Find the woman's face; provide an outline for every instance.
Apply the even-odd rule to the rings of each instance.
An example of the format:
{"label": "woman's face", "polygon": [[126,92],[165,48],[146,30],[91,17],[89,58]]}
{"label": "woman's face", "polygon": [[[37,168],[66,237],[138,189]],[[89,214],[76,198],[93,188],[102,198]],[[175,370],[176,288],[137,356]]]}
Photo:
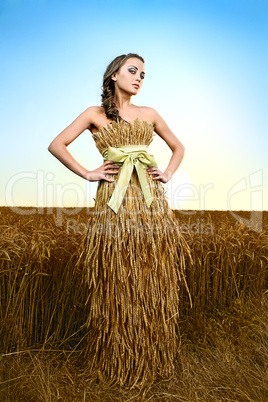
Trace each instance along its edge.
{"label": "woman's face", "polygon": [[136,95],[140,90],[142,86],[145,75],[145,70],[144,63],[139,59],[134,57],[126,60],[124,64],[121,67],[118,72],[113,73],[112,77],[110,77],[114,80],[115,86],[115,90],[121,90],[126,92],[132,95]]}

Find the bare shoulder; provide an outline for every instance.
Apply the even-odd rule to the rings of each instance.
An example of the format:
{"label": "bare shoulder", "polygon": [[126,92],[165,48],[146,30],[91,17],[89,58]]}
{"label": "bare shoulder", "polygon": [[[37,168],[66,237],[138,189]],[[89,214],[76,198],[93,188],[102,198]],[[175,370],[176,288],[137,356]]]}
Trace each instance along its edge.
{"label": "bare shoulder", "polygon": [[150,122],[154,124],[155,127],[156,125],[156,124],[160,117],[161,120],[161,117],[155,109],[151,107],[146,106],[142,106],[141,109],[142,109],[142,113],[145,119]]}
{"label": "bare shoulder", "polygon": [[145,119],[153,124],[156,132],[157,132],[158,127],[161,131],[161,127],[162,127],[166,124],[164,120],[160,115],[154,108],[146,106],[142,106],[142,113]]}
{"label": "bare shoulder", "polygon": [[89,106],[87,110],[91,113],[97,115],[101,115],[105,114],[104,108],[101,106]]}
{"label": "bare shoulder", "polygon": [[83,113],[89,117],[90,119],[91,120],[96,118],[103,113],[102,109],[104,109],[100,106],[91,106],[87,108]]}
{"label": "bare shoulder", "polygon": [[91,115],[91,122],[92,122],[89,128],[89,130],[93,133],[98,132],[102,127],[106,127],[108,124],[112,122],[112,119],[107,118],[105,110],[103,106],[93,106],[88,109],[90,109],[89,112]]}
{"label": "bare shoulder", "polygon": [[96,131],[97,130],[101,127],[107,124],[108,120],[107,119],[104,108],[101,106],[90,106],[83,112],[87,117],[89,124],[88,129],[92,132]]}
{"label": "bare shoulder", "polygon": [[167,143],[169,147],[173,150],[177,147],[183,147],[182,143],[179,140],[172,131],[166,122],[158,112],[154,108],[150,107],[143,107],[144,112],[143,113],[146,119],[147,120],[153,123],[154,127],[154,131]]}

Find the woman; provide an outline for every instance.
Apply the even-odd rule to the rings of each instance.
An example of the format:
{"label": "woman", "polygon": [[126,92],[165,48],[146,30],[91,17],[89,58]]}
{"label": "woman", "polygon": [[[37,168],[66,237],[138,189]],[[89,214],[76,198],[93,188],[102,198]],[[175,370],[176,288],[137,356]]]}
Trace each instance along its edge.
{"label": "woman", "polygon": [[[184,147],[154,108],[134,105],[131,100],[133,96],[138,94],[143,84],[145,73],[144,59],[137,54],[130,53],[115,58],[108,66],[103,78],[102,106],[90,106],[53,140],[48,150],[73,172],[90,181],[99,181],[96,198],[94,215],[89,219],[89,228],[80,255],[78,263],[83,269],[84,277],[89,289],[88,295],[88,321],[89,340],[86,353],[89,372],[105,382],[131,386],[140,385],[154,381],[158,375],[165,378],[174,375],[174,361],[178,347],[178,292],[180,284],[185,278],[185,255],[190,256],[189,247],[181,235],[175,218],[166,201],[162,183],[168,182],[181,163],[184,153]],[[91,171],[80,165],[67,150],[67,146],[86,129],[90,130],[97,147],[103,156],[104,162],[100,167]],[[154,131],[167,143],[172,152],[171,160],[164,172],[159,169],[153,156],[146,151],[153,138]]]}

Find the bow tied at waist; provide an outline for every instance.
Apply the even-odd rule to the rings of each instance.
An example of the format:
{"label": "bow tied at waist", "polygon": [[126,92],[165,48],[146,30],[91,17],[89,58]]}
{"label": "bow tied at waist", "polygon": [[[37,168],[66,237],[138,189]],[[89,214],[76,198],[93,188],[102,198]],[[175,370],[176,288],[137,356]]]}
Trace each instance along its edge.
{"label": "bow tied at waist", "polygon": [[122,163],[122,166],[112,195],[108,203],[109,207],[116,213],[117,213],[126,192],[134,168],[136,169],[138,177],[145,199],[147,206],[150,207],[153,198],[150,191],[149,184],[147,180],[145,169],[149,166],[157,167],[157,165],[153,155],[148,154],[147,151],[148,146],[144,145],[128,145],[130,146],[108,147],[103,153],[104,160],[113,161],[113,162]]}

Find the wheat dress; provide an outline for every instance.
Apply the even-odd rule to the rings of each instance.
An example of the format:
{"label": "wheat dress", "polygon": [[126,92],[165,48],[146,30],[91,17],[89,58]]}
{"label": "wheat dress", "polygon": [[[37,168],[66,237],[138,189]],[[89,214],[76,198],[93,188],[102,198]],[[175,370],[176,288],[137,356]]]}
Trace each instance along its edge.
{"label": "wheat dress", "polygon": [[[157,378],[171,378],[174,373],[174,359],[178,349],[179,290],[182,282],[186,284],[185,277],[185,257],[190,255],[189,247],[180,232],[178,224],[165,198],[165,191],[160,181],[152,180],[152,176],[145,173],[153,200],[150,207],[147,206],[136,169],[134,169],[118,212],[114,212],[107,203],[114,191],[120,172],[113,176],[115,182],[100,181],[97,190],[94,212],[89,221],[89,226],[80,257],[85,281],[88,288],[88,298],[87,302],[88,314],[86,325],[88,329],[88,338],[86,351],[88,371],[107,384],[118,384],[129,387],[140,386],[151,383]],[[114,121],[92,135],[96,145],[102,156],[107,148],[131,145],[148,145],[153,141],[154,127],[152,123],[138,118],[132,122]]]}

